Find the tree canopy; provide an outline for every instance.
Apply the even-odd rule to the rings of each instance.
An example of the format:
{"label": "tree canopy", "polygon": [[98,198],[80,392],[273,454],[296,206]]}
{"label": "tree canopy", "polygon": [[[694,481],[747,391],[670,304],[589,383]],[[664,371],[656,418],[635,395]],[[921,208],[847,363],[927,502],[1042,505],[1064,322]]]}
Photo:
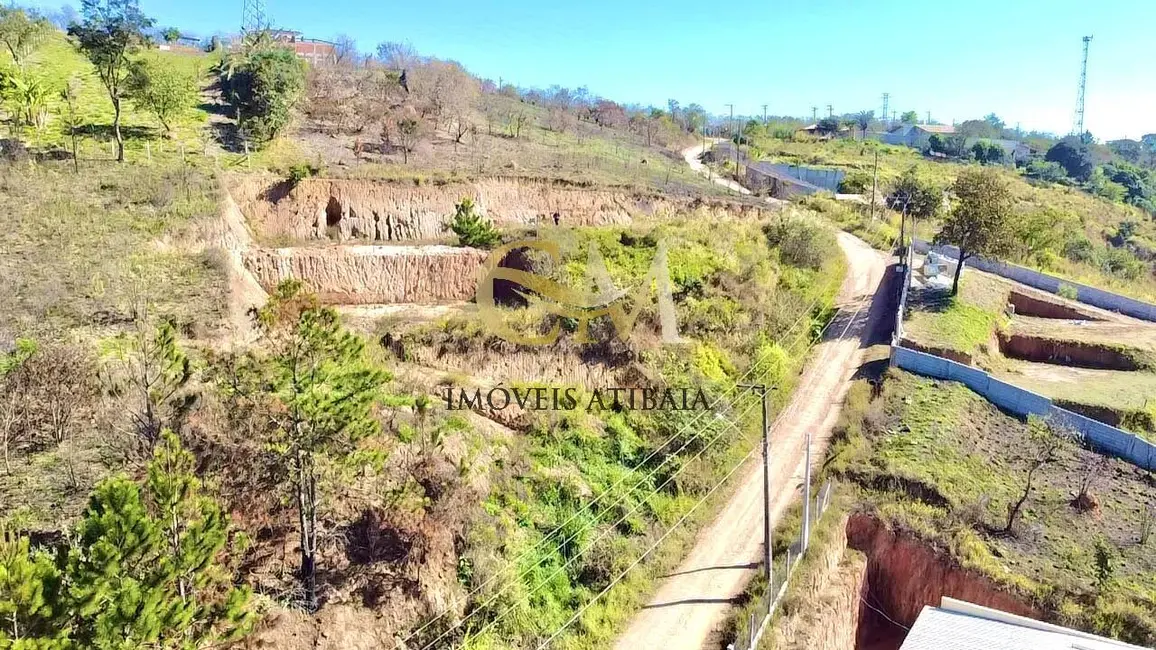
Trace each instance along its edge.
{"label": "tree canopy", "polygon": [[957,201],[935,238],[936,244],[950,244],[959,248],[959,261],[953,281],[952,295],[957,294],[962,269],[966,261],[977,254],[998,256],[1010,252],[1013,240],[1011,229],[1012,225],[1013,201],[1009,183],[997,169],[972,167],[962,171],[952,186],[952,191]]}
{"label": "tree canopy", "polygon": [[1045,161],[1055,162],[1063,166],[1068,175],[1077,180],[1085,182],[1091,179],[1095,165],[1089,146],[1079,138],[1074,136],[1069,136],[1052,146],[1045,155]]}

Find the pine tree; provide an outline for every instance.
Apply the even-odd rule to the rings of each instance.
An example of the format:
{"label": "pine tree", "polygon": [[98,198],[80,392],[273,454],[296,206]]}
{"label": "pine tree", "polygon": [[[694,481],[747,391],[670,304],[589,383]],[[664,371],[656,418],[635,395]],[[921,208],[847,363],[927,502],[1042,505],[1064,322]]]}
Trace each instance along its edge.
{"label": "pine tree", "polygon": [[257,315],[271,355],[256,362],[264,367],[272,403],[271,416],[276,422],[276,433],[271,445],[280,455],[288,472],[298,515],[301,556],[301,576],[305,605],[311,612],[317,609],[316,569],[319,461],[343,457],[358,440],[379,431],[379,424],[372,412],[381,386],[391,378],[367,359],[363,340],[342,328],[337,314],[333,309],[320,306],[315,296],[303,292],[299,282],[285,281]]}
{"label": "pine tree", "polygon": [[500,234],[491,222],[476,213],[472,199],[465,197],[455,207],[455,214],[450,225],[452,231],[458,235],[460,244],[464,246],[486,249],[491,248],[500,241]]}
{"label": "pine tree", "polygon": [[69,647],[67,642],[69,629],[61,616],[61,575],[50,555],[41,551],[30,551],[29,539],[4,532],[0,536],[0,648],[35,648],[41,650],[62,650]]}
{"label": "pine tree", "polygon": [[98,484],[76,532],[76,543],[69,551],[65,570],[74,641],[82,647],[124,649],[145,647],[162,648],[200,647],[232,639],[246,631],[250,623],[249,590],[231,586],[231,576],[218,559],[228,537],[226,518],[216,503],[201,493],[201,483],[192,472],[192,456],[182,449],[175,435],[165,430],[155,452],[144,487],[124,477],[115,477]]}

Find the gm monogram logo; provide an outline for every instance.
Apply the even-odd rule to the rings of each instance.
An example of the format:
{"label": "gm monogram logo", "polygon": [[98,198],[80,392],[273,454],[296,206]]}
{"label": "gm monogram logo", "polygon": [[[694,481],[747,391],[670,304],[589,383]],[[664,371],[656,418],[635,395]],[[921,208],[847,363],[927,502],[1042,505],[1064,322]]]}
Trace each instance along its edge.
{"label": "gm monogram logo", "polygon": [[559,338],[562,325],[560,319],[543,335],[516,332],[509,327],[495,301],[494,286],[496,280],[510,281],[530,291],[532,296],[520,291],[526,298],[545,307],[546,313],[577,321],[575,341],[590,342],[589,322],[597,318],[608,317],[620,339],[628,340],[644,305],[650,304],[651,284],[655,286],[655,300],[664,342],[679,342],[679,336],[668,268],[665,243],[659,240],[656,255],[647,274],[633,292],[617,288],[613,283],[596,242],[589,242],[584,288],[592,288],[596,291],[568,287],[542,275],[498,265],[513,250],[524,249],[542,252],[558,264],[562,261],[561,248],[557,242],[546,239],[532,239],[512,242],[491,252],[479,281],[476,296],[481,320],[493,333],[509,341],[526,345],[551,345]]}

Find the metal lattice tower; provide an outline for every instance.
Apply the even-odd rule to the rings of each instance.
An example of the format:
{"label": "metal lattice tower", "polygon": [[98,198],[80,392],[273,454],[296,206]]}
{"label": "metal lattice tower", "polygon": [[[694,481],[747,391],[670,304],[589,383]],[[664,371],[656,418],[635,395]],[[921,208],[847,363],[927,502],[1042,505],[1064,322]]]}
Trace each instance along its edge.
{"label": "metal lattice tower", "polygon": [[269,26],[266,13],[265,0],[243,0],[242,33],[246,33],[264,30]]}
{"label": "metal lattice tower", "polygon": [[1085,97],[1087,73],[1087,66],[1089,47],[1092,36],[1083,36],[1083,53],[1077,100],[1073,124],[1073,129],[1072,134],[1078,136],[1082,135],[1085,131],[1084,127],[1085,105]]}
{"label": "metal lattice tower", "polygon": [[882,95],[882,110],[880,119],[885,125],[888,121],[889,99],[889,93],[885,92]]}

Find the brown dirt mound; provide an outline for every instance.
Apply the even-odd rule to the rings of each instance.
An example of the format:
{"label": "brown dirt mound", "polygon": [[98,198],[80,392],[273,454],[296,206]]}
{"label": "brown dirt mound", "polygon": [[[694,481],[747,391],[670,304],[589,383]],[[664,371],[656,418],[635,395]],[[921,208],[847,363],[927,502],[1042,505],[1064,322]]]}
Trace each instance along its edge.
{"label": "brown dirt mound", "polygon": [[1030,361],[1091,368],[1132,371],[1143,369],[1146,365],[1126,348],[1116,348],[1101,344],[1081,341],[1059,340],[1021,334],[1008,334],[1000,333],[998,337],[1001,353],[1008,357]]}

